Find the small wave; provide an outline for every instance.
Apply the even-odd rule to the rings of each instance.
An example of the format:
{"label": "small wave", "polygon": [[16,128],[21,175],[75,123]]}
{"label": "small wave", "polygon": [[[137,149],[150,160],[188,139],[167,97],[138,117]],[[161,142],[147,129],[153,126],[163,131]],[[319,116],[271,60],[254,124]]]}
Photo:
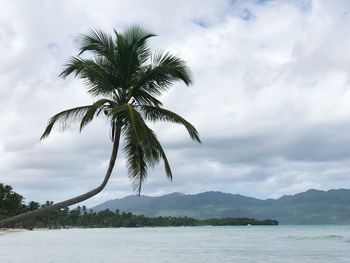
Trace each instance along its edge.
{"label": "small wave", "polygon": [[[345,236],[339,235],[324,235],[320,236],[287,236],[287,239],[298,240],[341,240],[345,239]],[[349,241],[350,243],[350,240]]]}
{"label": "small wave", "polygon": [[344,239],[345,237],[346,236],[338,235],[326,235],[318,237],[320,239]]}

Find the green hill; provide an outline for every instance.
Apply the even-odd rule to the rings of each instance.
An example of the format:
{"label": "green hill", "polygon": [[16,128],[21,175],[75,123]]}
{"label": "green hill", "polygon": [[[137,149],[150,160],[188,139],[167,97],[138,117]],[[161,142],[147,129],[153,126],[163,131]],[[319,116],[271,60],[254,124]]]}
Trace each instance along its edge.
{"label": "green hill", "polygon": [[146,216],[187,216],[199,219],[234,217],[256,218],[262,220],[268,218],[272,218],[277,220],[282,224],[350,224],[350,190],[343,189],[324,191],[311,189],[305,192],[294,195],[290,195],[275,199],[262,200],[235,194],[231,194],[219,192],[207,192],[191,195],[187,195],[180,193],[174,193],[158,197],[140,196],[130,196],[123,198],[108,201],[92,208],[95,212],[106,209],[114,210],[118,209],[125,212],[131,212],[135,214],[142,214]]}

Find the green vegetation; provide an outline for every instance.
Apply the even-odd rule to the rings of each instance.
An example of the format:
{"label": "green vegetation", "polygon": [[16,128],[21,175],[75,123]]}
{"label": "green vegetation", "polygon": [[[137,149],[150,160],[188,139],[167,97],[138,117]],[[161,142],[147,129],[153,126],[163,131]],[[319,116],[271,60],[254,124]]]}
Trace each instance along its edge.
{"label": "green vegetation", "polygon": [[267,219],[263,220],[259,220],[248,218],[239,218],[228,217],[224,218],[216,218],[204,220],[197,220],[201,222],[201,225],[226,226],[231,225],[233,226],[238,225],[278,225],[278,221],[277,220]]}
{"label": "green vegetation", "polygon": [[91,30],[89,34],[81,35],[80,48],[78,55],[69,60],[60,76],[64,78],[71,75],[80,78],[85,85],[89,94],[96,99],[94,103],[65,110],[52,116],[40,139],[48,137],[53,129],[57,126],[63,129],[78,121],[81,130],[97,117],[104,117],[110,125],[110,135],[112,143],[112,151],[107,171],[102,182],[98,187],[76,197],[4,220],[0,221],[0,226],[8,226],[29,217],[40,215],[69,206],[73,205],[88,199],[102,191],[108,182],[113,170],[120,144],[126,158],[128,173],[134,189],[140,194],[142,185],[147,177],[148,168],[163,160],[166,177],[172,181],[172,172],[166,155],[154,131],[148,126],[147,122],[165,121],[182,125],[186,128],[191,139],[200,143],[199,134],[193,125],[177,114],[163,107],[162,102],[157,99],[176,82],[180,81],[189,86],[192,82],[192,74],[185,61],[174,55],[162,51],[152,52],[147,41],[155,35],[146,31],[140,27],[134,26],[121,33],[114,30],[114,34],[110,35],[100,30]]}
{"label": "green vegetation", "polygon": [[0,220],[26,211],[27,207],[27,206],[23,204],[23,200],[24,200],[23,196],[19,195],[18,193],[14,192],[11,186],[0,183]]}
{"label": "green vegetation", "polygon": [[[79,227],[93,228],[102,227],[144,227],[167,226],[199,226],[210,225],[214,226],[237,225],[276,225],[279,223],[274,220],[259,220],[244,218],[229,218],[202,220],[195,219],[188,217],[172,217],[168,216],[164,217],[148,217],[141,215],[135,215],[131,213],[126,213],[116,210],[113,212],[107,209],[102,211],[96,212],[89,210],[89,212],[85,206],[79,207],[71,210],[67,207],[54,211],[42,216],[31,217],[27,220],[19,221],[15,226],[19,228],[25,228],[29,229],[38,228],[56,228]],[[23,203],[24,198],[20,195],[12,190],[11,186],[0,184],[0,191],[1,195],[0,204],[0,219],[37,209],[41,207],[43,208],[54,204],[49,201],[42,205],[32,201],[27,205]]]}
{"label": "green vegetation", "polygon": [[80,227],[89,228],[122,227],[158,227],[181,226],[203,226],[207,225],[216,226],[225,226],[262,225],[278,225],[278,221],[274,220],[259,220],[244,218],[228,218],[218,219],[200,220],[187,217],[146,217],[142,215],[135,215],[131,213],[120,213],[119,209],[114,212],[108,210],[104,210],[99,212],[87,211],[85,206],[81,207],[79,205],[76,209],[70,210],[67,208],[52,212],[44,216],[34,218],[17,226],[29,229],[38,228],[61,228]]}
{"label": "green vegetation", "polygon": [[146,217],[142,215],[135,215],[131,213],[120,213],[119,209],[114,212],[108,210],[104,210],[99,212],[87,211],[85,207],[78,206],[77,208],[72,210],[64,209],[54,212],[49,215],[32,220],[30,225],[26,228],[56,228],[79,227],[91,228],[108,227],[153,227],[186,226],[203,226],[207,225],[216,226],[226,226],[231,225],[231,226],[254,225],[278,225],[278,221],[274,220],[259,220],[244,218],[225,218],[221,219],[199,220],[188,217]]}

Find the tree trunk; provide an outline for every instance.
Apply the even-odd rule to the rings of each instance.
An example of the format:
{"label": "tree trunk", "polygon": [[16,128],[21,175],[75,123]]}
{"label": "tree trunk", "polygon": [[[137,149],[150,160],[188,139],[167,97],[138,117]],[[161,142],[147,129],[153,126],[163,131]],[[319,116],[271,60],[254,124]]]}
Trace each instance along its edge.
{"label": "tree trunk", "polygon": [[4,219],[0,221],[0,227],[9,227],[13,226],[17,223],[26,220],[30,219],[37,216],[42,216],[52,211],[56,210],[73,205],[88,199],[94,196],[103,190],[107,183],[112,173],[115,163],[117,156],[119,146],[120,136],[120,129],[115,129],[112,152],[111,155],[108,168],[105,176],[103,181],[100,186],[90,191],[83,194],[67,200],[45,207],[41,208],[31,211],[18,215],[8,218]]}

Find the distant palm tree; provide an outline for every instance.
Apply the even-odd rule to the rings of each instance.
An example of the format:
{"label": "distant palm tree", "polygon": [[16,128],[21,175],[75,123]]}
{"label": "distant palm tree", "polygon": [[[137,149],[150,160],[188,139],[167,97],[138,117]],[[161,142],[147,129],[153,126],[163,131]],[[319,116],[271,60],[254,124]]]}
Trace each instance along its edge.
{"label": "distant palm tree", "polygon": [[[126,157],[129,175],[134,189],[140,194],[142,185],[146,178],[148,168],[163,160],[167,177],[171,180],[172,174],[169,163],[163,149],[156,136],[155,132],[148,127],[145,121],[167,121],[184,125],[193,140],[200,142],[198,132],[190,123],[180,116],[173,112],[163,108],[161,103],[157,98],[171,86],[175,81],[181,81],[188,85],[192,83],[191,72],[184,61],[178,57],[165,52],[159,51],[152,54],[147,42],[154,34],[149,33],[137,26],[132,26],[122,33],[115,31],[113,37],[100,30],[92,30],[86,35],[82,35],[80,52],[78,56],[70,59],[60,76],[64,78],[72,74],[84,80],[88,93],[97,98],[97,101],[90,105],[82,106],[62,111],[51,118],[41,138],[45,139],[56,125],[64,129],[74,122],[80,122],[80,131],[96,117],[101,115],[109,120],[113,145],[109,165],[102,184],[96,188],[82,195],[33,211],[0,221],[0,226],[12,224],[32,216],[41,215],[45,213],[81,202],[99,193],[106,185],[111,175],[116,159],[121,137],[123,138],[123,149]],[[92,58],[84,58],[79,55],[87,52],[92,54]]]}

